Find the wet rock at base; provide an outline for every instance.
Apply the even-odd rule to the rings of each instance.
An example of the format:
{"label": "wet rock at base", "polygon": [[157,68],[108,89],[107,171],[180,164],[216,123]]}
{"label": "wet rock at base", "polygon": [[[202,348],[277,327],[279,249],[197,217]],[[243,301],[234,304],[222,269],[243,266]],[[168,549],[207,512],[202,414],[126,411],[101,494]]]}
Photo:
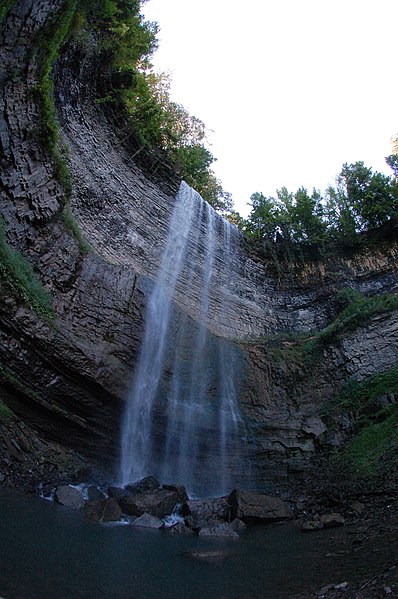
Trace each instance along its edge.
{"label": "wet rock at base", "polygon": [[320,521],[318,520],[309,520],[304,522],[303,522],[301,526],[301,531],[304,532],[310,532],[318,530],[321,530],[323,527]]}
{"label": "wet rock at base", "polygon": [[53,497],[55,493],[56,487],[57,486],[53,483],[45,483],[38,485],[38,486],[36,490],[39,495],[44,498],[49,499]]}
{"label": "wet rock at base", "polygon": [[106,495],[97,487],[93,485],[92,485],[88,487],[86,491],[88,500],[98,500],[105,499]]}
{"label": "wet rock at base", "polygon": [[345,524],[345,519],[343,515],[342,514],[333,512],[333,513],[326,514],[322,516],[321,517],[320,522],[323,528],[332,528],[342,526]]}
{"label": "wet rock at base", "polygon": [[143,493],[156,490],[160,488],[160,484],[158,480],[153,476],[147,476],[136,482],[127,485],[123,488],[130,494]]}
{"label": "wet rock at base", "polygon": [[182,522],[177,522],[177,523],[167,529],[169,533],[174,534],[191,534],[194,532],[189,528]]}
{"label": "wet rock at base", "polygon": [[178,492],[164,489],[156,489],[156,490],[143,493],[135,493],[127,495],[118,499],[120,506],[124,513],[134,516],[140,516],[146,512],[155,516],[161,518],[171,513],[176,503],[178,503]]}
{"label": "wet rock at base", "polygon": [[231,528],[229,524],[223,522],[223,523],[203,528],[199,532],[199,536],[204,537],[222,537],[235,538],[239,538],[238,533]]}
{"label": "wet rock at base", "polygon": [[163,486],[162,484],[162,489],[176,492],[178,497],[178,503],[185,503],[189,501],[189,499],[186,491],[185,486],[181,485],[168,484],[164,484]]}
{"label": "wet rock at base", "polygon": [[108,488],[108,495],[117,499],[127,496],[130,493],[124,488],[111,486],[109,487]]}
{"label": "wet rock at base", "polygon": [[246,522],[275,522],[284,520],[290,518],[293,514],[285,502],[278,498],[269,496],[263,494],[236,489],[228,496],[228,500],[231,507],[231,517],[240,519]]}
{"label": "wet rock at base", "polygon": [[229,518],[231,509],[228,501],[226,497],[217,497],[219,498],[197,499],[187,501],[187,506],[188,514],[195,516],[198,518],[207,519],[211,517],[216,517],[226,521]]}
{"label": "wet rock at base", "polygon": [[219,551],[182,551],[177,554],[180,556],[211,563],[216,563],[225,559],[231,555],[231,551],[221,550]]}
{"label": "wet rock at base", "polygon": [[133,522],[132,526],[138,527],[142,527],[156,529],[161,529],[164,525],[163,521],[158,517],[148,513],[144,513]]}
{"label": "wet rock at base", "polygon": [[106,522],[119,521],[122,515],[122,511],[116,499],[114,498],[108,498],[104,499],[87,501],[84,506],[84,515],[89,519],[96,522]]}
{"label": "wet rock at base", "polygon": [[238,532],[246,529],[247,528],[245,523],[241,520],[239,518],[235,518],[230,524],[230,528],[236,532]]}
{"label": "wet rock at base", "polygon": [[230,506],[226,497],[219,497],[217,498],[213,498],[189,500],[184,506],[185,522],[188,527],[196,531],[204,528],[215,527],[229,519],[230,513]]}
{"label": "wet rock at base", "polygon": [[75,509],[81,509],[85,503],[82,491],[74,487],[67,485],[61,485],[56,488],[55,495],[54,497],[57,502],[67,507]]}
{"label": "wet rock at base", "polygon": [[192,514],[185,517],[185,524],[191,529],[196,532],[203,528],[216,526],[223,523],[225,521],[217,516],[205,515],[201,516],[196,514]]}

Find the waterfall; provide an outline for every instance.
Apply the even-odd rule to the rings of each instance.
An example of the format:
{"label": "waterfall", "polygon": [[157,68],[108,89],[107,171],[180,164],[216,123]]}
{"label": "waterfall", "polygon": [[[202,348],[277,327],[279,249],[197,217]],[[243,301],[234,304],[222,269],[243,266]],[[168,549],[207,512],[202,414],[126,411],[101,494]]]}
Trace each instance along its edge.
{"label": "waterfall", "polygon": [[[124,485],[152,473],[163,481],[184,484],[191,493],[203,495],[217,494],[229,491],[234,481],[234,473],[239,469],[241,420],[237,403],[237,382],[239,371],[239,359],[236,347],[230,342],[209,332],[208,322],[215,313],[220,319],[225,311],[231,277],[236,235],[229,223],[223,219],[189,186],[182,183],[176,198],[158,274],[148,301],[144,336],[131,390],[128,396],[122,426],[119,483]],[[172,298],[177,292],[184,293],[184,286],[198,288],[198,298],[194,318],[176,308]]]}

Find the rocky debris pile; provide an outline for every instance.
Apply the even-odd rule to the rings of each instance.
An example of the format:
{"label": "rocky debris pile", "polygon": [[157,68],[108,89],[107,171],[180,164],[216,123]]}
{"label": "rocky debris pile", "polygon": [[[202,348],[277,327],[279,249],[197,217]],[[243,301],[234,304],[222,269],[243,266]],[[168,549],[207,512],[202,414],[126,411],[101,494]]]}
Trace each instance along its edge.
{"label": "rocky debris pile", "polygon": [[55,480],[63,480],[74,481],[89,476],[93,466],[78,453],[55,442],[44,438],[29,426],[14,415],[0,418],[0,483],[7,487],[20,489],[26,492],[35,492],[35,481],[40,481],[50,476]]}
{"label": "rocky debris pile", "polygon": [[95,522],[111,522],[124,521],[135,526],[158,529],[163,528],[174,534],[197,534],[203,537],[222,537],[237,538],[242,530],[249,524],[277,522],[291,518],[293,514],[286,503],[279,498],[253,492],[236,489],[228,496],[203,499],[189,499],[184,486],[168,484],[161,485],[155,477],[149,476],[124,487],[62,484],[55,486],[50,484],[40,485],[40,495],[47,499],[52,499],[65,506],[82,511],[85,517]]}
{"label": "rocky debris pile", "polygon": [[289,499],[295,507],[295,517],[302,522],[302,531],[306,532],[342,526],[352,527],[354,524],[366,529],[367,523],[376,519],[381,522],[398,516],[398,499],[395,482],[387,481],[383,486],[371,488],[366,488],[365,484],[361,487],[357,486],[352,489],[346,489],[342,491],[333,490],[329,488],[319,488],[315,494],[300,495]]}

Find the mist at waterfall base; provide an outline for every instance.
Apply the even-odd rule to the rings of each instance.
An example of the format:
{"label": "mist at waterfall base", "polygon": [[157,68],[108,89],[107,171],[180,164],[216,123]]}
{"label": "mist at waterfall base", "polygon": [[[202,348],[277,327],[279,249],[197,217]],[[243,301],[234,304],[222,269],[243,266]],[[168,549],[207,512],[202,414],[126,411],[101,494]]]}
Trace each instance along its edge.
{"label": "mist at waterfall base", "polygon": [[[230,491],[238,481],[241,459],[240,451],[243,423],[238,406],[239,355],[235,346],[225,338],[212,334],[208,327],[210,321],[216,317],[222,320],[231,282],[231,263],[237,248],[238,232],[229,222],[222,218],[191,188],[182,181],[173,210],[157,276],[147,304],[143,340],[131,390],[128,396],[122,424],[119,482],[123,486],[150,474],[154,475],[163,482],[183,484],[191,495],[200,496],[220,495]],[[177,294],[184,295],[195,286],[198,291],[194,318],[178,308],[172,298]],[[213,294],[217,288],[217,301]]]}

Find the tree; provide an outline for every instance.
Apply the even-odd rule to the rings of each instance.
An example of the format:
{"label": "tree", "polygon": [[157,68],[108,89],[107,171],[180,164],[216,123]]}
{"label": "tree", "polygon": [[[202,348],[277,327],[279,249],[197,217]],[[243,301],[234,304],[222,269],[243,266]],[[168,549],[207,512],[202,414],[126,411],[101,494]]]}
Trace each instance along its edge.
{"label": "tree", "polygon": [[392,169],[394,177],[397,181],[398,177],[398,153],[395,153],[390,155],[385,159],[388,166]]}
{"label": "tree", "polygon": [[373,173],[371,168],[366,167],[362,161],[350,165],[344,164],[340,176],[345,188],[348,204],[357,218],[360,229],[372,228],[380,226],[387,222],[396,215],[398,206],[398,190],[396,182],[392,181],[391,178],[381,173]]}
{"label": "tree", "polygon": [[294,194],[294,202],[291,208],[291,220],[293,232],[293,237],[296,242],[304,243],[312,245],[322,244],[325,240],[327,224],[324,219],[324,210],[321,193],[314,189],[311,197],[306,189],[302,187]]}
{"label": "tree", "polygon": [[279,219],[279,215],[277,205],[275,199],[271,197],[267,198],[261,192],[255,192],[250,199],[250,205],[253,206],[249,216],[250,226],[250,235],[254,238],[260,240],[275,241]]}
{"label": "tree", "polygon": [[358,228],[356,218],[349,204],[341,178],[339,176],[336,181],[336,188],[329,186],[325,195],[325,216],[327,224],[327,232],[330,239],[341,243],[350,245],[355,244],[359,241],[357,230]]}

